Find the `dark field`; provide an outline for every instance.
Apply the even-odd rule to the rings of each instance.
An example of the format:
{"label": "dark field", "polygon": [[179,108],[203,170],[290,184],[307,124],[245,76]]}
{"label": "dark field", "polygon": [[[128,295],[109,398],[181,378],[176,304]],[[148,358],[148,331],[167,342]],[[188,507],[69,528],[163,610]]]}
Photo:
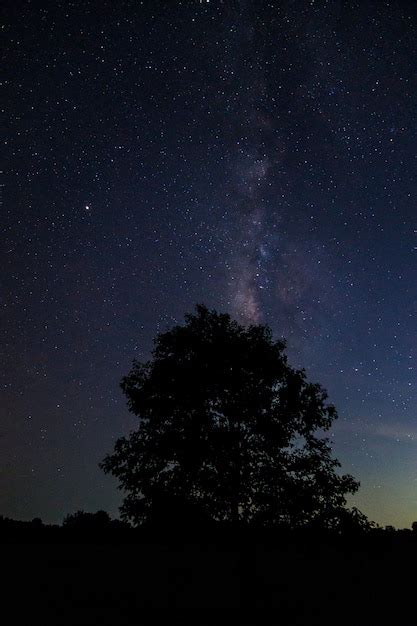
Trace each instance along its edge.
{"label": "dark field", "polygon": [[[139,624],[158,619],[167,624],[179,622],[212,624],[228,622],[244,624],[335,624],[370,625],[389,624],[404,626],[417,624],[416,562],[417,542],[412,535],[372,536],[344,539],[337,538],[291,537],[238,540],[234,537],[203,541],[139,539],[129,536],[107,539],[103,537],[65,537],[12,539],[2,546],[2,567],[6,582],[2,587],[6,604],[10,603],[14,624]],[[20,618],[24,611],[29,617]],[[195,610],[179,612],[182,608]]]}

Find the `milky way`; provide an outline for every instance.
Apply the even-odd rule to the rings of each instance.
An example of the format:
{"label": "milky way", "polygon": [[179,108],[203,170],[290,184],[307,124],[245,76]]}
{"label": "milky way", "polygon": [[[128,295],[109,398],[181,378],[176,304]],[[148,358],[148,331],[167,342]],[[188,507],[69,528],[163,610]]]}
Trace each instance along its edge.
{"label": "milky way", "polygon": [[417,222],[416,212],[417,4],[399,0],[384,2],[238,1],[86,2],[18,3],[8,5],[5,29],[5,155],[2,178],[1,379],[0,514],[57,521],[73,510],[106,508],[115,515],[120,499],[115,484],[98,469],[98,463],[117,438],[135,426],[118,386],[134,358],[147,359],[154,335],[180,322],[198,301],[234,315],[239,321],[268,323],[277,337],[286,337],[290,361],[326,387],[341,416],[330,436],[344,469],[359,479],[363,486],[353,502],[381,524],[409,525],[417,516],[416,416]]}

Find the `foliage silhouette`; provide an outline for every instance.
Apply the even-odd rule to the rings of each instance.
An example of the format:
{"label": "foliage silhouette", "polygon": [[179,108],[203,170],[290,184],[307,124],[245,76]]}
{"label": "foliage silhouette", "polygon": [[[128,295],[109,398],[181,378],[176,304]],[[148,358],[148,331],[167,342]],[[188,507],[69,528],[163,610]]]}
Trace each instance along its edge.
{"label": "foliage silhouette", "polygon": [[[355,492],[359,485],[351,475],[338,475],[339,462],[331,456],[329,442],[323,435],[337,417],[336,408],[327,402],[327,394],[321,386],[307,382],[304,370],[294,369],[288,364],[283,341],[273,339],[270,328],[262,325],[242,326],[225,314],[220,314],[198,304],[195,313],[186,316],[185,323],[157,336],[151,360],[144,363],[135,361],[130,372],[122,381],[121,386],[128,399],[128,408],[140,418],[138,430],[117,441],[113,453],[106,456],[100,465],[104,471],[117,477],[125,496],[121,511],[122,517],[135,523],[156,522],[157,515],[169,524],[174,513],[184,520],[193,512],[192,519],[207,519],[239,525],[269,525],[284,524],[294,528],[314,524],[332,528],[345,524],[349,513],[346,507],[346,494]],[[354,510],[351,519],[359,519]]]}
{"label": "foliage silhouette", "polygon": [[71,533],[81,535],[79,536],[99,533],[111,535],[113,533],[124,532],[130,529],[130,524],[117,519],[111,519],[110,515],[105,510],[100,510],[94,513],[86,512],[81,510],[66,516],[63,521],[62,526],[66,533]]}
{"label": "foliage silhouette", "polygon": [[90,530],[94,531],[99,530],[104,530],[110,527],[111,521],[110,515],[106,511],[100,510],[95,513],[91,513],[82,511],[78,511],[73,514],[68,514],[63,521],[63,527],[69,529],[82,531],[83,530]]}

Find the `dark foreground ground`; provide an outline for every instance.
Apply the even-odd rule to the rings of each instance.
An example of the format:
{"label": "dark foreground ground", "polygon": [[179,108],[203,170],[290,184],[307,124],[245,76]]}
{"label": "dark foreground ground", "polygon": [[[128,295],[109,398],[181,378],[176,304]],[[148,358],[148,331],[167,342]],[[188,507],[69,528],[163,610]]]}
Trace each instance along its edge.
{"label": "dark foreground ground", "polygon": [[287,537],[244,540],[231,536],[213,540],[151,540],[130,535],[116,537],[91,536],[79,538],[66,536],[10,538],[1,545],[4,582],[1,587],[3,614],[12,616],[1,621],[5,624],[51,624],[58,625],[174,623],[213,624],[219,623],[296,625],[349,624],[353,626],[389,624],[396,626],[417,626],[417,542],[414,536],[357,537],[348,539],[308,537],[301,538]]}

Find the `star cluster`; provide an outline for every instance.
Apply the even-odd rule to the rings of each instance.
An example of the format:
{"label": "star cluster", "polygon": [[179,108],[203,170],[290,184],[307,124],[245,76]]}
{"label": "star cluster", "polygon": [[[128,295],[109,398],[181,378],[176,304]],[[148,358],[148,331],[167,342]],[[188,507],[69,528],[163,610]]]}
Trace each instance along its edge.
{"label": "star cluster", "polygon": [[416,210],[417,10],[410,2],[220,1],[69,2],[9,4],[5,28],[7,38],[5,84],[6,127],[2,178],[1,387],[2,403],[0,513],[21,518],[39,516],[56,522],[71,510],[106,508],[115,513],[120,499],[114,485],[96,466],[117,437],[135,426],[117,384],[134,358],[147,358],[155,334],[180,321],[197,301],[228,312],[245,322],[267,322],[277,336],[286,336],[290,360],[327,388],[342,417],[330,435],[344,468],[362,481],[355,503],[378,522],[406,526],[417,517],[417,342],[417,215]]}

